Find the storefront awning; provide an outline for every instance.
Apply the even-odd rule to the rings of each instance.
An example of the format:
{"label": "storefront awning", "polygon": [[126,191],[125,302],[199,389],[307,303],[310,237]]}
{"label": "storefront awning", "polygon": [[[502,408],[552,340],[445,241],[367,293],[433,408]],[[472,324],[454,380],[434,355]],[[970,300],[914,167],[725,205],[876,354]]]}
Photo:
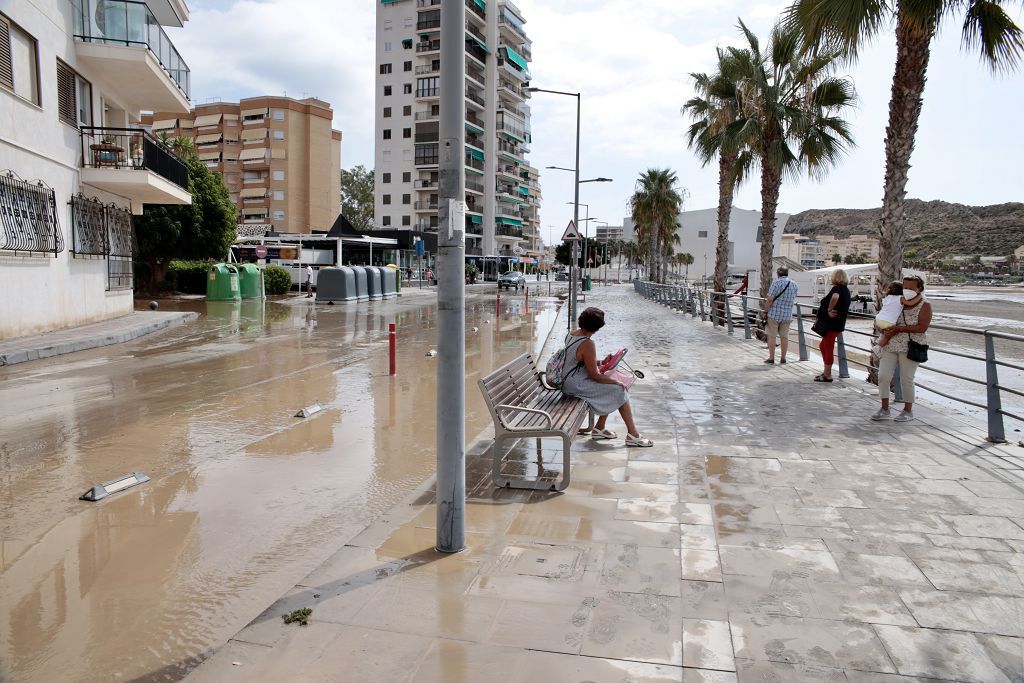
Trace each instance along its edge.
{"label": "storefront awning", "polygon": [[265,197],[267,192],[266,188],[245,188],[240,191],[239,196],[243,198],[248,198]]}
{"label": "storefront awning", "polygon": [[218,113],[216,114],[211,114],[199,116],[195,119],[194,124],[195,127],[201,127],[219,125],[222,115]]}
{"label": "storefront awning", "polygon": [[523,195],[528,196],[529,194],[529,188],[521,186],[518,189],[519,193]]}
{"label": "storefront awning", "polygon": [[266,157],[267,150],[264,148],[258,148],[254,149],[248,149],[242,150],[239,156],[239,160],[247,160],[262,159]]}

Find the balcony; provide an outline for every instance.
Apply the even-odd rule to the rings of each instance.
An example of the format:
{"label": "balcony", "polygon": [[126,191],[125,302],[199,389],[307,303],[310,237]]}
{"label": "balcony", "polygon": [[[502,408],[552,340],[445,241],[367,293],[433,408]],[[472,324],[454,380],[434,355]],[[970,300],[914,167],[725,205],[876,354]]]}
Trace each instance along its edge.
{"label": "balcony", "polygon": [[481,107],[481,108],[485,106],[485,101],[483,97],[475,93],[468,89],[466,89],[465,94],[465,98]]}
{"label": "balcony", "polygon": [[475,37],[482,42],[485,42],[486,40],[484,33],[477,28],[474,24],[467,20],[465,24],[465,30],[470,34]]}
{"label": "balcony", "polygon": [[440,51],[440,40],[425,41],[422,41],[416,44],[416,53],[421,54]]}
{"label": "balcony", "polygon": [[482,19],[486,19],[486,3],[482,0],[465,0],[466,8],[474,14]]}
{"label": "balcony", "polygon": [[499,29],[504,31],[509,38],[514,42],[524,42],[528,41],[523,24],[521,19],[504,7],[500,11],[498,19]]}
{"label": "balcony", "polygon": [[470,154],[465,154],[465,165],[470,168],[483,172],[484,168],[484,160],[476,158]]}
{"label": "balcony", "polygon": [[440,17],[434,18],[428,15],[421,15],[421,18],[417,21],[416,26],[417,31],[431,30],[440,28],[441,22]]}
{"label": "balcony", "polygon": [[417,0],[416,6],[418,10],[421,9],[425,9],[435,7],[440,7],[441,3],[441,0]]}
{"label": "balcony", "polygon": [[80,0],[75,3],[75,21],[76,57],[82,64],[104,75],[104,80],[111,88],[107,90],[123,109],[133,112],[144,110],[176,112],[190,111],[190,70],[167,36],[146,3],[127,0],[105,0],[96,7],[94,12],[88,11],[94,0]]}
{"label": "balcony", "polygon": [[438,204],[436,200],[426,200],[422,201],[416,201],[414,204],[414,210],[418,212],[427,211],[437,211],[438,207]]}
{"label": "balcony", "polygon": [[516,161],[523,161],[523,153],[519,146],[506,140],[500,139],[498,141],[498,153]]}
{"label": "balcony", "polygon": [[423,190],[436,189],[438,186],[438,181],[433,179],[416,179],[413,184],[415,189],[419,191]]}
{"label": "balcony", "polygon": [[517,239],[522,239],[524,235],[522,227],[511,226],[499,224],[496,227],[496,235],[499,237]]}
{"label": "balcony", "polygon": [[425,75],[436,74],[440,72],[439,68],[432,64],[426,65],[419,65],[415,67],[414,73],[417,75]]}
{"label": "balcony", "polygon": [[525,141],[526,135],[525,120],[512,114],[511,111],[502,110],[498,112],[497,125],[497,130],[520,141]]}
{"label": "balcony", "polygon": [[141,212],[141,204],[166,204],[189,205],[192,199],[188,189],[188,167],[172,150],[144,130],[121,128],[81,127],[82,165],[81,182],[130,199],[134,211]]}
{"label": "balcony", "polygon": [[439,87],[431,87],[429,88],[420,88],[415,90],[415,97],[421,99],[439,98]]}
{"label": "balcony", "polygon": [[487,50],[482,43],[472,38],[467,38],[465,41],[465,50],[466,54],[477,60],[482,65],[486,64],[487,54]]}
{"label": "balcony", "polygon": [[465,182],[465,188],[467,191],[474,192],[480,194],[484,194],[484,184],[480,182],[474,181],[467,179]]}

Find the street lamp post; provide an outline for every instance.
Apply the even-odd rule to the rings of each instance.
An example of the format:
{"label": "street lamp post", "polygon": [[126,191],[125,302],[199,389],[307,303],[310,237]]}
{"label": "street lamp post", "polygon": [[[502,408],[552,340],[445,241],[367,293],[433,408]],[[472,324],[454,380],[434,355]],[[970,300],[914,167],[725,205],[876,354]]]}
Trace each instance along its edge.
{"label": "street lamp post", "polygon": [[[602,260],[602,264],[604,267],[604,275],[603,282],[604,286],[607,286],[608,273],[607,264],[608,229],[609,223],[605,221],[598,221],[594,224],[603,224],[605,227],[605,234]],[[595,236],[597,236],[597,228],[595,228]],[[600,268],[599,273],[600,275]]]}

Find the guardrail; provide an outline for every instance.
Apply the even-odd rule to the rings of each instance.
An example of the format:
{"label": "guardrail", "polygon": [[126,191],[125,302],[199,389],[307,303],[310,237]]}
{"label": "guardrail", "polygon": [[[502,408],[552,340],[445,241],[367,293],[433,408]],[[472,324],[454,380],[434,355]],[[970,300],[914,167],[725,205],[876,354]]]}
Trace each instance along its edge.
{"label": "guardrail", "polygon": [[[952,401],[984,410],[987,417],[987,432],[988,442],[1006,442],[1004,417],[1024,423],[1024,417],[1002,408],[1003,393],[1024,398],[1024,390],[1000,384],[998,376],[999,367],[1024,371],[1024,365],[997,358],[995,340],[1024,343],[1024,336],[1000,332],[932,323],[928,330],[943,330],[982,338],[984,354],[980,355],[940,347],[930,342],[929,352],[984,363],[985,379],[972,377],[921,363],[919,369],[986,388],[986,399],[983,403],[955,395],[915,380],[915,386]],[[670,285],[634,280],[634,289],[644,297],[696,318],[699,314],[702,321],[709,321],[733,335],[736,326],[742,325],[745,339],[752,339],[757,331],[762,299],[754,296],[712,291],[684,284]],[[872,339],[874,334],[849,328],[838,336],[836,356],[840,378],[849,377],[849,364],[859,365],[870,372],[878,369],[871,348],[846,343],[846,334]],[[793,315],[796,321],[796,336],[800,361],[809,360],[807,334],[820,339],[804,321],[814,320],[817,306],[795,303]],[[902,402],[902,395],[898,369],[893,378],[894,401]],[[868,358],[867,364],[848,356],[847,348],[865,352]],[[874,320],[872,315],[849,313],[848,319]]]}

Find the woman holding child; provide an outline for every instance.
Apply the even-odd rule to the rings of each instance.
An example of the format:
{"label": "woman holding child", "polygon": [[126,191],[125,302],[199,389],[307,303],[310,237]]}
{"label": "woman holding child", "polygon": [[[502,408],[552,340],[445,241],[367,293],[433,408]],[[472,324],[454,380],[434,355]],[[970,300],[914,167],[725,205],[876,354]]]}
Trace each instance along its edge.
{"label": "woman holding child", "polygon": [[912,410],[914,399],[914,379],[919,363],[908,358],[908,351],[912,343],[926,345],[926,332],[932,320],[932,309],[930,303],[923,297],[924,281],[918,276],[907,276],[902,281],[891,284],[875,322],[882,334],[879,343],[878,383],[881,408],[871,416],[872,420],[878,421],[890,419],[890,384],[898,363],[900,371],[900,381],[904,407],[901,413],[894,418],[895,422],[908,422],[914,419]]}

